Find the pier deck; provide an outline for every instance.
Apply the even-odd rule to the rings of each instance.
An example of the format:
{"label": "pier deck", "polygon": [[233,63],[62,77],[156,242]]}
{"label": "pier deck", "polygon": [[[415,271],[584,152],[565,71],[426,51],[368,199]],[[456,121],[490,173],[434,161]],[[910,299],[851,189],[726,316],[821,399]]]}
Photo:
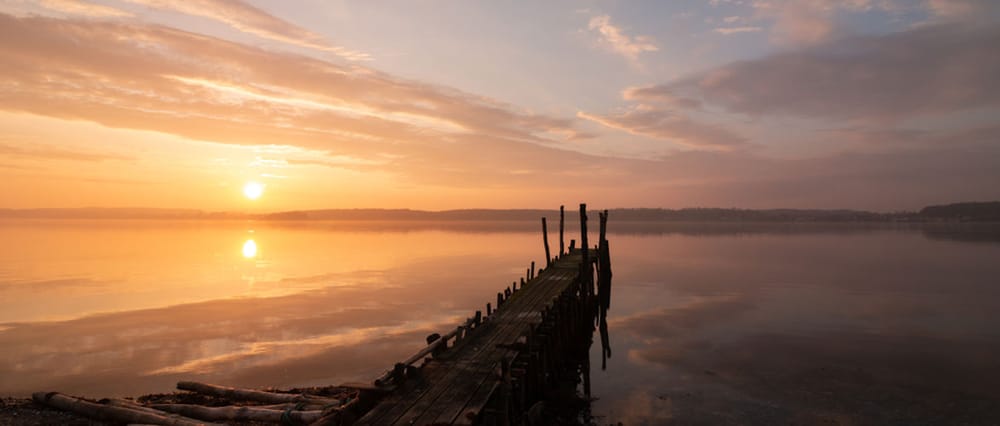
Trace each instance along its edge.
{"label": "pier deck", "polygon": [[471,424],[480,418],[491,398],[504,391],[506,369],[505,365],[529,350],[527,341],[534,328],[542,324],[544,312],[556,304],[560,296],[575,292],[580,288],[579,275],[583,258],[579,249],[560,258],[508,297],[500,307],[465,338],[447,351],[425,362],[418,376],[401,385],[399,389],[383,400],[358,421],[355,425]]}
{"label": "pier deck", "polygon": [[597,322],[601,332],[602,358],[610,355],[607,334],[606,313],[610,302],[611,272],[608,242],[606,236],[607,210],[600,213],[599,243],[593,248],[588,245],[586,204],[580,204],[580,249],[575,249],[575,240],[564,250],[564,208],[560,207],[559,250],[554,258],[550,256],[546,217],[541,220],[546,261],[536,277],[534,261],[523,278],[497,294],[495,306],[487,302],[485,314],[480,310],[449,333],[428,335],[425,347],[370,383],[347,383],[336,386],[337,392],[304,391],[300,394],[245,389],[188,381],[178,382],[178,389],[224,400],[221,404],[156,403],[143,405],[131,400],[111,399],[93,401],[56,392],[36,392],[32,397],[37,403],[111,423],[153,424],[176,426],[202,426],[214,421],[251,421],[257,424],[306,424],[326,426],[375,425],[507,425],[539,424],[540,407],[552,391],[568,383],[575,387],[582,379],[584,394],[590,396],[589,351]]}

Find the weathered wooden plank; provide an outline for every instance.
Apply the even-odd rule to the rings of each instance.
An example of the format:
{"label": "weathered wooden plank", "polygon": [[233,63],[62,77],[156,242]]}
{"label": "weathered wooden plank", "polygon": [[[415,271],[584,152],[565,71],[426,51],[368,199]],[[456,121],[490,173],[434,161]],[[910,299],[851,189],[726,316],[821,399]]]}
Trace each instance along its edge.
{"label": "weathered wooden plank", "polygon": [[462,416],[478,414],[489,399],[498,380],[494,371],[497,363],[505,357],[512,358],[516,351],[496,345],[514,343],[532,324],[540,321],[540,311],[572,284],[576,276],[581,258],[577,253],[558,262],[537,277],[532,286],[526,287],[504,299],[503,309],[496,310],[478,331],[462,342],[461,347],[454,348],[446,359],[435,360],[428,374],[423,374],[422,383],[405,386],[368,412],[356,425],[395,424],[419,424],[463,422]]}
{"label": "weathered wooden plank", "polygon": [[[462,379],[448,386],[448,390],[438,398],[438,402],[427,409],[416,420],[415,424],[448,423],[462,415],[463,410],[478,413],[482,406],[470,406],[472,399],[476,399],[478,389],[486,387],[492,389],[498,378],[493,374],[481,374],[478,380],[474,375],[466,374]],[[558,285],[551,285],[537,292],[536,298],[511,305],[513,307],[508,315],[507,321],[510,326],[497,334],[494,340],[509,346],[526,333],[532,324],[540,320],[540,315],[532,308],[537,308],[549,302],[559,289]],[[483,353],[487,356],[477,358],[477,367],[482,371],[493,372],[497,363],[505,359],[510,360],[519,352],[494,345],[495,350]],[[572,269],[562,270],[564,276],[568,277],[573,273]],[[489,396],[478,395],[481,400],[484,405]],[[548,283],[552,284],[559,283],[554,276]]]}
{"label": "weathered wooden plank", "polygon": [[[546,286],[532,293],[521,292],[511,297],[511,301],[497,317],[497,327],[482,339],[480,345],[465,353],[461,360],[466,364],[459,364],[449,367],[450,374],[434,388],[430,389],[418,396],[416,401],[395,420],[393,424],[422,424],[429,423],[433,420],[420,418],[434,407],[441,395],[450,389],[463,388],[471,392],[482,380],[476,380],[474,372],[488,374],[502,357],[502,352],[498,352],[494,346],[498,343],[505,343],[527,326],[527,322],[518,321],[518,314],[539,304],[548,302],[551,298],[550,289],[557,286]],[[572,268],[561,271],[563,275],[572,273]],[[558,282],[561,276],[549,277],[554,282]],[[447,403],[440,403],[437,408],[444,408]],[[465,393],[451,392],[458,395],[469,395]]]}

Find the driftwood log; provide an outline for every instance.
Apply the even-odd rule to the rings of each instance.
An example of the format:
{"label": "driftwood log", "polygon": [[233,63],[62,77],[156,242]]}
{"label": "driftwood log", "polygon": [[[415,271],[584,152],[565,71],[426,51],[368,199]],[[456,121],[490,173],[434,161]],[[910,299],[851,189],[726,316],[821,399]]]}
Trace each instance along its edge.
{"label": "driftwood log", "polygon": [[223,421],[227,420],[246,421],[254,421],[274,423],[283,423],[310,424],[321,418],[324,412],[321,410],[299,411],[292,409],[281,410],[244,406],[233,406],[211,407],[187,404],[152,404],[151,408],[207,421]]}
{"label": "driftwood log", "polygon": [[100,404],[82,399],[54,392],[38,392],[33,395],[33,400],[38,403],[62,410],[85,416],[92,419],[114,423],[143,424],[170,426],[200,426],[215,425],[202,421],[164,413],[160,415],[154,411],[144,410],[121,406]]}
{"label": "driftwood log", "polygon": [[190,381],[182,381],[177,383],[177,388],[181,390],[185,390],[203,394],[217,396],[237,400],[253,401],[273,404],[307,402],[306,403],[325,406],[332,404],[337,404],[339,400],[308,395],[277,393],[248,389],[244,389],[222,386]]}

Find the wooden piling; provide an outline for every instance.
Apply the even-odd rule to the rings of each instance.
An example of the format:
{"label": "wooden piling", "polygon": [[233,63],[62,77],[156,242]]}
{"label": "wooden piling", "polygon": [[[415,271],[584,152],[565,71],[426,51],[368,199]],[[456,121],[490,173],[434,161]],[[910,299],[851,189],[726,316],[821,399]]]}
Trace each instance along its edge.
{"label": "wooden piling", "polygon": [[580,203],[581,248],[582,254],[582,260],[581,264],[583,267],[581,279],[584,287],[587,291],[587,296],[591,295],[590,287],[591,288],[590,282],[592,279],[590,260],[588,250],[589,252],[587,225],[586,203]]}
{"label": "wooden piling", "polygon": [[545,253],[546,263],[546,267],[550,266],[552,261],[551,257],[547,232],[547,228],[546,217],[541,217],[542,224],[543,238]]}
{"label": "wooden piling", "polygon": [[564,207],[562,204],[560,207],[560,212],[559,235],[559,256],[565,255],[564,244]]}
{"label": "wooden piling", "polygon": [[535,262],[533,261],[532,260],[530,268],[529,281],[535,277]]}

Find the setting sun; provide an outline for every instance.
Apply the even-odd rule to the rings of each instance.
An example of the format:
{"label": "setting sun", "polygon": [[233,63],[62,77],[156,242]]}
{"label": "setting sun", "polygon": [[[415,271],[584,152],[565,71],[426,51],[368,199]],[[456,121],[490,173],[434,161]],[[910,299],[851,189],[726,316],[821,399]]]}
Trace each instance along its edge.
{"label": "setting sun", "polygon": [[264,191],[264,185],[260,183],[256,182],[249,182],[244,185],[243,192],[248,199],[255,200],[261,197]]}

